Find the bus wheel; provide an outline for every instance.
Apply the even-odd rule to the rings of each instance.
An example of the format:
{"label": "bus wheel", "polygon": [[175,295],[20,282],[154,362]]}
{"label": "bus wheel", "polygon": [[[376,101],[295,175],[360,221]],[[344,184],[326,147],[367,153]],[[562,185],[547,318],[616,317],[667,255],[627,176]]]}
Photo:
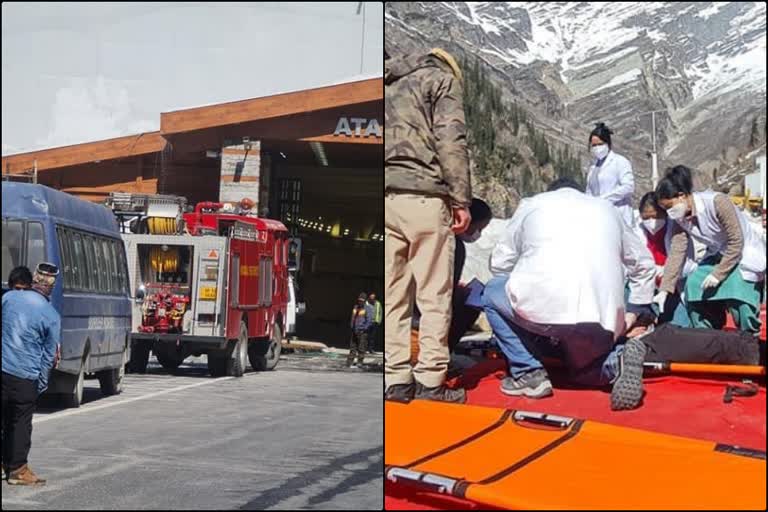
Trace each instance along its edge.
{"label": "bus wheel", "polygon": [[79,373],[75,376],[71,376],[74,386],[71,392],[62,395],[62,405],[67,408],[79,408],[82,404],[85,374],[85,361],[81,365]]}
{"label": "bus wheel", "polygon": [[276,367],[281,353],[282,345],[282,333],[280,325],[275,324],[273,330],[273,335],[269,342],[262,341],[250,344],[248,354],[251,364],[254,369],[259,371],[272,370]]}
{"label": "bus wheel", "polygon": [[132,341],[131,352],[129,366],[132,373],[137,373],[142,374],[146,373],[150,352],[150,343],[139,341]]}
{"label": "bus wheel", "polygon": [[122,392],[123,388],[125,361],[127,357],[125,350],[122,357],[122,361],[119,367],[114,369],[101,371],[96,373],[100,386],[101,391],[104,396],[109,396],[116,395]]}

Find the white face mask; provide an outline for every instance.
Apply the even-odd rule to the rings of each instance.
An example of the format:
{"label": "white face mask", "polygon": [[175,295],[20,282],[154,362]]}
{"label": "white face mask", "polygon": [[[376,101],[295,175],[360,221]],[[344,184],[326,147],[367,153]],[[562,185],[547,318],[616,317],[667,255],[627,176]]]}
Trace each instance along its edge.
{"label": "white face mask", "polygon": [[463,233],[459,236],[461,240],[467,243],[472,243],[478,240],[481,236],[481,232],[479,231],[475,231],[475,232],[471,234]]}
{"label": "white face mask", "polygon": [[652,234],[656,234],[659,230],[663,228],[665,224],[665,220],[659,219],[648,219],[641,221],[646,230]]}
{"label": "white face mask", "polygon": [[681,201],[672,207],[666,210],[669,217],[676,221],[681,221],[686,216],[687,210],[685,202]]}
{"label": "white face mask", "polygon": [[603,145],[594,146],[590,149],[592,154],[595,159],[600,160],[606,157],[609,151],[609,147],[605,144],[601,144]]}

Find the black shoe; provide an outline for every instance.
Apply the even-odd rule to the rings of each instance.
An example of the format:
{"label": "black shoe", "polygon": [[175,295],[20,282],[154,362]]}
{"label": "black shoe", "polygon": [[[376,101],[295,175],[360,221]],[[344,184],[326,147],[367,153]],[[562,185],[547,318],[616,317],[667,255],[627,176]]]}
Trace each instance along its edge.
{"label": "black shoe", "polygon": [[385,400],[389,400],[405,402],[412,400],[414,397],[415,391],[415,387],[413,383],[408,384],[400,384],[392,385],[385,391]]}
{"label": "black shoe", "polygon": [[419,399],[459,403],[466,403],[466,393],[464,389],[450,389],[443,385],[436,387],[430,388],[417,383],[416,388],[415,399]]}
{"label": "black shoe", "polygon": [[611,409],[616,410],[627,410],[637,408],[640,404],[643,394],[643,364],[647,348],[641,339],[633,338],[627,342],[623,351],[619,357],[619,376],[614,380],[611,395]]}

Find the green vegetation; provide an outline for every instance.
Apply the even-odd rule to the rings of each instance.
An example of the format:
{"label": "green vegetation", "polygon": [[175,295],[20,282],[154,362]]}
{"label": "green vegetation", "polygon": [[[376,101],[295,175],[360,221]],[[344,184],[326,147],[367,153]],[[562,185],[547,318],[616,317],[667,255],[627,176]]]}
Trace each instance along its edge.
{"label": "green vegetation", "polygon": [[[464,73],[463,94],[469,146],[476,164],[474,172],[479,181],[494,180],[507,187],[514,187],[523,198],[544,190],[546,186],[538,177],[544,167],[551,166],[556,177],[570,177],[583,184],[579,160],[568,146],[556,147],[551,145],[542,131],[537,130],[524,109],[515,102],[504,102],[501,91],[489,78],[485,68],[476,57],[472,63],[465,59],[460,63]],[[525,158],[524,154],[526,146],[532,157]],[[530,166],[538,167],[538,172],[534,172]],[[525,132],[521,137],[521,126]]]}

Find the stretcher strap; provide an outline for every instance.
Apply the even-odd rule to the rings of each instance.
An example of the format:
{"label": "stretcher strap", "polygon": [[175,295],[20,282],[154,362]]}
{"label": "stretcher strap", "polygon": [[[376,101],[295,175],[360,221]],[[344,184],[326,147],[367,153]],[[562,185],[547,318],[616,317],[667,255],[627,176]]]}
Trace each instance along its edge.
{"label": "stretcher strap", "polygon": [[715,447],[715,451],[721,452],[753,458],[764,460],[766,460],[766,452],[758,450],[740,447],[738,446],[723,444],[717,444]]}
{"label": "stretcher strap", "polygon": [[573,426],[567,433],[533,453],[505,469],[497,473],[478,482],[461,481],[454,487],[454,495],[461,498],[465,498],[465,494],[470,485],[487,485],[498,481],[545,455],[570,439],[576,436],[580,430],[585,420],[578,420],[574,422]]}
{"label": "stretcher strap", "polygon": [[423,457],[415,461],[400,467],[407,468],[411,468],[443,455],[474,441],[488,434],[501,427],[506,422],[513,412],[512,410],[505,410],[499,419],[493,424],[485,428],[466,438],[455,443]]}

